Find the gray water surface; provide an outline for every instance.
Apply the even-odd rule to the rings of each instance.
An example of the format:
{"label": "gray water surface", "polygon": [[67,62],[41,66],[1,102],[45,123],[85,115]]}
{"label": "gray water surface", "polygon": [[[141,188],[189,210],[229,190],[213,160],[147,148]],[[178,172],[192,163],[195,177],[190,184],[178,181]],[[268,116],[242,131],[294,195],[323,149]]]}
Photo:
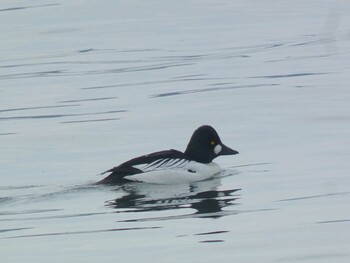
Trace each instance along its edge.
{"label": "gray water surface", "polygon": [[[344,1],[112,1],[4,1],[0,5],[0,175],[0,262],[219,262],[350,262],[350,181],[349,176],[350,160],[350,66],[350,5]],[[240,155],[219,157],[215,160],[225,170],[214,179],[187,185],[159,185],[132,183],[119,186],[94,185],[103,177],[95,175],[135,156],[170,148],[184,150],[193,131],[202,124],[214,125],[225,144],[239,151]]]}

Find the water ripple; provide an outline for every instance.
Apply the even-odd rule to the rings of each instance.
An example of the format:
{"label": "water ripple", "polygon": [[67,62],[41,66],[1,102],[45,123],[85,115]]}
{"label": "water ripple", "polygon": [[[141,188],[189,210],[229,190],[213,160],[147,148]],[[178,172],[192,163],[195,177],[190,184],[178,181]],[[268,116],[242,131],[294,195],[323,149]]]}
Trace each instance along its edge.
{"label": "water ripple", "polygon": [[44,5],[28,6],[21,6],[13,7],[2,9],[0,9],[0,12],[11,11],[15,11],[28,9],[37,8],[45,7],[58,6],[62,4],[46,4]]}
{"label": "water ripple", "polygon": [[116,110],[114,111],[99,112],[91,113],[71,114],[58,114],[40,115],[36,115],[20,116],[4,117],[0,117],[0,121],[15,120],[37,119],[48,119],[53,118],[72,117],[76,117],[85,116],[98,115],[107,114],[122,113],[127,111],[125,110]]}
{"label": "water ripple", "polygon": [[0,216],[17,215],[21,215],[26,214],[24,215],[31,214],[36,214],[40,213],[55,212],[64,210],[62,209],[32,209],[30,210],[12,211],[4,212],[0,212]]}
{"label": "water ripple", "polygon": [[32,227],[22,227],[20,228],[5,229],[0,229],[0,233],[15,231],[23,230],[32,229],[34,228]]}
{"label": "water ripple", "polygon": [[321,75],[330,74],[328,73],[318,73],[306,72],[304,73],[295,73],[280,75],[274,75],[258,76],[250,77],[253,78],[265,78],[269,79],[276,78],[282,78],[299,77],[306,76]]}
{"label": "water ripple", "polygon": [[129,228],[121,228],[101,229],[96,230],[76,231],[71,231],[57,232],[38,234],[21,235],[9,237],[2,238],[5,239],[25,238],[36,237],[41,237],[54,236],[71,235],[90,234],[95,233],[114,232],[126,231],[139,230],[147,230],[158,229],[162,227],[131,227]]}
{"label": "water ripple", "polygon": [[67,70],[58,70],[44,71],[30,72],[11,74],[4,75],[0,75],[0,79],[4,80],[7,79],[17,79],[32,78],[55,77],[79,76],[94,75],[107,74],[128,73],[132,72],[145,71],[160,70],[177,67],[181,67],[186,66],[193,65],[193,63],[153,63],[155,64],[138,66],[116,68],[110,69],[96,70],[80,71],[74,72]]}
{"label": "water ripple", "polygon": [[172,96],[189,94],[207,92],[216,91],[229,90],[236,89],[253,88],[268,87],[275,86],[278,84],[257,84],[253,85],[242,85],[238,86],[222,87],[214,87],[210,88],[196,89],[180,91],[176,91],[164,93],[156,94],[150,96],[151,98],[155,98]]}
{"label": "water ripple", "polygon": [[277,202],[294,201],[310,199],[320,198],[332,196],[345,195],[346,195],[350,194],[350,192],[339,192],[337,193],[332,193],[317,195],[308,196],[292,198],[277,200]]}
{"label": "water ripple", "polygon": [[85,120],[69,121],[65,121],[60,123],[67,123],[65,124],[74,123],[84,123],[97,122],[112,121],[116,120],[120,120],[120,118],[107,118],[103,119],[95,119]]}
{"label": "water ripple", "polygon": [[0,136],[13,135],[18,134],[16,133],[9,132],[5,133],[0,133]]}
{"label": "water ripple", "polygon": [[59,108],[74,107],[79,106],[81,105],[76,104],[73,104],[69,105],[62,105],[46,106],[42,106],[28,107],[16,108],[4,109],[0,109],[0,113],[4,112],[21,111],[33,110],[42,109]]}
{"label": "water ripple", "polygon": [[80,102],[97,101],[101,101],[108,100],[117,99],[117,97],[103,97],[99,98],[95,98],[85,99],[67,100],[56,102],[59,103],[67,103]]}
{"label": "water ripple", "polygon": [[316,222],[320,224],[336,223],[349,223],[350,221],[350,219],[341,219],[339,220],[331,220]]}

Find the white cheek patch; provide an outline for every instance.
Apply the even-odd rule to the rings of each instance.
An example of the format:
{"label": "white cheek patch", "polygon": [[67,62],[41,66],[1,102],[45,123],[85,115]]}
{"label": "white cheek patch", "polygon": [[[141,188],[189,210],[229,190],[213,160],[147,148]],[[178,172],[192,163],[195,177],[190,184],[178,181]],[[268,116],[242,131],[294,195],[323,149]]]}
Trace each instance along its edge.
{"label": "white cheek patch", "polygon": [[222,148],[223,147],[219,144],[215,146],[214,149],[214,153],[217,155],[221,152]]}

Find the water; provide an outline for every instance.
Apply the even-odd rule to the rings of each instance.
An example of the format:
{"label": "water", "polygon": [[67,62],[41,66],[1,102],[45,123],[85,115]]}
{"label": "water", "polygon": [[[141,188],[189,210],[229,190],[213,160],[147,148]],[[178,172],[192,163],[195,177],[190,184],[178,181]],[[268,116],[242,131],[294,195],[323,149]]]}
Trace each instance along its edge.
{"label": "water", "polygon": [[[349,148],[350,120],[349,61],[350,57],[349,6],[346,1],[134,1],[45,1],[25,2],[4,0],[0,8],[0,144],[1,183],[0,188],[0,250],[2,262],[61,262],[65,261],[104,262],[128,261],[197,262],[229,261],[253,262],[349,262],[350,227]],[[161,186],[135,183],[122,186],[97,186],[92,183],[102,179],[97,174],[135,156],[159,150],[172,148],[183,150],[194,129],[203,124],[210,124],[216,128],[225,144],[240,151],[240,155],[221,157],[216,160],[226,171],[213,180],[187,185]]]}

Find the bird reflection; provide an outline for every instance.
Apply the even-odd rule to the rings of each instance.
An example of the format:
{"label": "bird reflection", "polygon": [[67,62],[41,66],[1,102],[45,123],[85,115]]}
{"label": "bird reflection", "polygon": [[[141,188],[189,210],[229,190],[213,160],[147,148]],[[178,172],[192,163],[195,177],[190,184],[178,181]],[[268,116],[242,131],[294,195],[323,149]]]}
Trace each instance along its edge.
{"label": "bird reflection", "polygon": [[[237,193],[240,189],[219,190],[221,183],[221,179],[217,178],[212,180],[194,183],[190,185],[156,185],[137,183],[132,183],[123,185],[114,190],[117,192],[125,194],[122,197],[106,201],[106,206],[116,209],[116,212],[124,213],[128,212],[135,213],[139,212],[158,211],[191,208],[195,210],[190,216],[194,216],[212,218],[218,218],[230,214],[238,213],[237,212],[224,209],[237,204],[240,197]],[[126,220],[129,221],[141,221],[139,220]],[[185,217],[190,215],[186,214]]]}

